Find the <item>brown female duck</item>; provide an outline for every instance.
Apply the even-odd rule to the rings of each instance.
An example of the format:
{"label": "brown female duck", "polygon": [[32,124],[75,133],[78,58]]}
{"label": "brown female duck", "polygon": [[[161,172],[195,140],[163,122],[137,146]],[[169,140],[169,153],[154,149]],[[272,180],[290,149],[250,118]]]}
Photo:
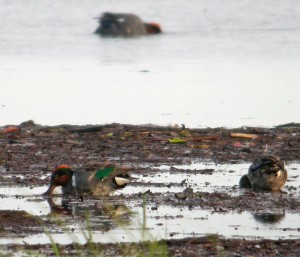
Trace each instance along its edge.
{"label": "brown female duck", "polygon": [[272,155],[266,155],[268,156],[263,156],[257,159],[253,162],[249,168],[247,175],[242,176],[239,183],[241,188],[248,188],[268,190],[276,191],[281,189],[287,181],[287,172],[282,161],[281,161],[279,157]]}

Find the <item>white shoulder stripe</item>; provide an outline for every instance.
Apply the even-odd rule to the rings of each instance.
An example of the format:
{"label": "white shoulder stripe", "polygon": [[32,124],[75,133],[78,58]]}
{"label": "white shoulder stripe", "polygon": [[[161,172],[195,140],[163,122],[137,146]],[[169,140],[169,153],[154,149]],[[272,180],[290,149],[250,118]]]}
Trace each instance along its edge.
{"label": "white shoulder stripe", "polygon": [[76,179],[74,174],[73,173],[72,180],[72,184],[73,188],[77,189],[76,188]]}

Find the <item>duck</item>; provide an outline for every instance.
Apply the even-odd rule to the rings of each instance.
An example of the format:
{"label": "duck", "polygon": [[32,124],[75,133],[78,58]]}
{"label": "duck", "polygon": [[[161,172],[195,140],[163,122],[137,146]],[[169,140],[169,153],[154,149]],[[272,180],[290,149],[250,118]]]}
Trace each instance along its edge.
{"label": "duck", "polygon": [[69,165],[63,164],[58,166],[52,171],[49,188],[47,190],[43,195],[46,196],[50,196],[53,192],[56,187],[62,187],[62,195],[77,195],[81,197],[86,194],[91,195],[103,196],[107,196],[116,190],[124,188],[131,181],[131,177],[128,172],[131,168],[123,167],[119,167],[110,163],[98,164],[93,164],[89,164],[84,167],[77,169],[73,170]]}
{"label": "duck", "polygon": [[286,183],[288,174],[286,169],[285,169],[283,161],[277,156],[273,155],[264,155],[253,161],[248,170],[248,173],[242,176],[239,182],[240,188],[249,188],[266,190],[273,191],[279,191],[284,185]]}
{"label": "duck", "polygon": [[133,36],[149,34],[158,34],[162,32],[160,25],[157,23],[150,22],[150,23],[143,22],[141,18],[135,14],[127,13],[120,13],[104,12],[99,19],[99,25],[95,32],[97,34],[104,36]]}

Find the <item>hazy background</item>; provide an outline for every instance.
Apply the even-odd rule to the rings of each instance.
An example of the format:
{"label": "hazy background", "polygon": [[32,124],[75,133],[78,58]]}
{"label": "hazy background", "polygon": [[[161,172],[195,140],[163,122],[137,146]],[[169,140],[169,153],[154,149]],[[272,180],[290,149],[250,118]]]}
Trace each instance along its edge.
{"label": "hazy background", "polygon": [[[12,123],[16,124],[29,119],[41,124],[52,125],[65,123],[78,124],[100,124],[114,122],[137,124],[153,123],[162,125],[183,123],[190,127],[259,125],[270,126],[293,121],[299,123],[300,99],[300,2],[296,0],[159,0],[42,0],[0,0],[0,126]],[[164,32],[160,35],[131,38],[102,38],[92,33],[97,28],[97,18],[103,11],[130,12],[138,14],[143,20],[159,22]]]}

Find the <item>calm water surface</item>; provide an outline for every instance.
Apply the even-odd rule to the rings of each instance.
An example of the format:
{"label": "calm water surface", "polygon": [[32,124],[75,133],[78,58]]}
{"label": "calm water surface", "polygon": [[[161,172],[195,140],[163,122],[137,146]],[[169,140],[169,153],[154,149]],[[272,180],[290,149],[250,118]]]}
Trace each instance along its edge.
{"label": "calm water surface", "polygon": [[[98,124],[114,122],[138,124],[152,123],[163,125],[183,123],[190,127],[255,125],[270,126],[292,121],[299,122],[300,100],[300,2],[296,0],[193,0],[187,1],[179,0],[143,1],[131,0],[91,0],[87,1],[71,0],[62,1],[56,0],[37,1],[33,0],[0,0],[1,33],[0,49],[0,125],[19,123],[25,120],[32,119],[38,123],[52,125],[65,123],[80,124],[94,123]],[[156,21],[160,23],[164,31],[163,35],[132,38],[101,38],[92,33],[97,27],[96,17],[103,11],[132,12],[137,14],[147,21]]]}

